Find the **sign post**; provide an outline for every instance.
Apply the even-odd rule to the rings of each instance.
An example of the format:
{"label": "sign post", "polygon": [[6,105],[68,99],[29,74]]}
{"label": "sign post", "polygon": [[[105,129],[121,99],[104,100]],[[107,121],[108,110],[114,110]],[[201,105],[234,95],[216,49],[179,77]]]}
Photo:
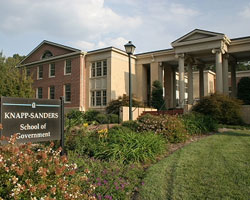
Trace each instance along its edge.
{"label": "sign post", "polygon": [[17,142],[21,143],[32,142],[48,141],[57,140],[61,140],[62,149],[64,146],[64,101],[62,97],[61,100],[41,99],[16,98],[8,97],[1,97],[0,118],[0,124],[2,124],[2,130],[0,130],[1,136],[11,137],[13,134],[17,134]]}

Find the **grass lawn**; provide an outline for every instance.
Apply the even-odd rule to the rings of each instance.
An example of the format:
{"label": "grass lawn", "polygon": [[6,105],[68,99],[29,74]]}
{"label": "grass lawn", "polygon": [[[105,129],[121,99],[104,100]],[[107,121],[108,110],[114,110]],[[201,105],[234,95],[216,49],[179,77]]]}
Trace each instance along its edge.
{"label": "grass lawn", "polygon": [[239,131],[219,133],[208,137],[197,142],[191,144],[175,152],[155,165],[148,169],[147,174],[144,180],[144,184],[140,190],[139,199],[147,200],[184,199],[243,199],[250,200],[250,130],[246,131]]}

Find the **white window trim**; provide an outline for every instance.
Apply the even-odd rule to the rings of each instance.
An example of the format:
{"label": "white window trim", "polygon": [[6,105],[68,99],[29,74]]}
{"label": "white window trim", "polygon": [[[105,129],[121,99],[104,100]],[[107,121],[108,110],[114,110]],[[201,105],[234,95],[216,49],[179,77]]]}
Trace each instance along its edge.
{"label": "white window trim", "polygon": [[[36,97],[37,99],[40,99],[38,96],[38,89],[43,87],[38,87],[38,88],[36,88]],[[42,98],[41,99],[43,98],[43,91],[42,91]],[[44,90],[42,89],[42,90]]]}
{"label": "white window trim", "polygon": [[53,63],[50,63],[49,66],[49,78],[54,78],[55,76],[56,75],[52,76],[51,75],[51,64]]}
{"label": "white window trim", "polygon": [[[72,60],[70,59],[66,59],[64,62],[64,75],[71,75],[72,71]],[[71,60],[71,73],[66,73],[66,62],[67,60]]]}
{"label": "white window trim", "polygon": [[44,78],[42,77],[41,79],[39,76],[39,65],[37,68],[37,80],[40,80]]}
{"label": "white window trim", "polygon": [[[90,93],[90,97],[89,104],[90,108],[103,108],[107,107],[108,102],[107,99],[107,90],[105,89],[99,89],[101,90],[97,89],[99,90],[91,90]],[[96,101],[97,103],[96,97],[96,93],[97,91],[101,91],[101,104],[100,106],[96,106]],[[106,105],[103,105],[103,91],[106,91]],[[95,105],[92,105],[92,92],[94,92],[95,96],[94,94],[95,101]]]}
{"label": "white window trim", "polygon": [[[63,94],[64,98],[64,103],[71,103],[72,99],[72,90],[70,91],[71,93],[71,101],[66,101],[66,85],[67,85],[69,84],[64,84],[63,91],[64,96]],[[70,85],[70,90],[71,88],[71,83]]]}
{"label": "white window trim", "polygon": [[[100,78],[107,77],[108,73],[108,66],[107,59],[103,59],[105,60],[101,60],[94,61],[90,63],[90,68],[89,77],[92,79],[96,79]],[[97,63],[100,62],[101,62],[101,76],[97,76]],[[95,76],[92,76],[92,64],[95,63]],[[105,61],[106,61],[106,75],[103,75],[103,70],[104,72],[103,63]]]}

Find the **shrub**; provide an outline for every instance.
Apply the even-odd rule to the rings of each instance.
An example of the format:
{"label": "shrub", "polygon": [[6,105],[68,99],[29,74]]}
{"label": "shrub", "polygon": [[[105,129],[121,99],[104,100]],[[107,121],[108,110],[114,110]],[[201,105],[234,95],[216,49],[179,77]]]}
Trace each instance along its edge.
{"label": "shrub", "polygon": [[[128,200],[133,198],[134,194],[137,190],[140,185],[140,181],[144,171],[140,166],[134,164],[128,165],[123,165],[116,162],[108,162],[102,161],[92,158],[88,158],[84,157],[72,152],[69,152],[69,157],[73,163],[76,163],[79,168],[78,173],[86,174],[85,173],[84,169],[89,169],[91,172],[88,177],[89,184],[96,186],[95,191],[95,195],[96,199],[121,199]],[[79,186],[80,185],[85,188],[84,182],[80,182]]]}
{"label": "shrub", "polygon": [[212,118],[210,116],[206,116],[202,114],[193,112],[192,112],[182,116],[183,121],[186,129],[189,135],[201,134],[210,132],[215,131],[217,130],[217,126],[218,126],[217,122]]}
{"label": "shrub", "polygon": [[137,129],[139,132],[144,131],[152,131],[156,133],[164,136],[166,140],[172,143],[182,142],[186,140],[188,136],[185,128],[184,123],[178,116],[164,115],[159,116],[155,116],[148,114],[143,116],[138,119],[139,125],[138,129]]}
{"label": "shrub", "polygon": [[84,113],[78,110],[71,110],[70,112],[66,114],[65,123],[66,121],[65,125],[66,123],[66,128],[71,128],[71,127],[79,125],[84,123],[85,121],[84,117]]}
{"label": "shrub", "polygon": [[124,121],[122,124],[122,126],[126,127],[133,131],[137,131],[139,126],[139,125],[138,121],[134,120],[135,121],[130,120],[132,121]]}
{"label": "shrub", "polygon": [[75,179],[80,178],[75,173],[77,168],[77,164],[69,164],[66,156],[60,156],[60,150],[54,151],[52,148],[53,144],[47,147],[42,146],[36,151],[32,150],[32,144],[25,144],[19,145],[15,143],[16,135],[9,140],[8,144],[2,145],[0,147],[0,196],[4,199],[66,199],[70,200],[75,199],[86,199],[91,198],[93,190],[90,185],[86,183],[85,187],[80,190],[79,186],[76,184]]}
{"label": "shrub", "polygon": [[100,123],[101,124],[107,124],[109,122],[108,117],[104,114],[100,113],[98,114],[97,114],[96,118],[95,116],[96,121]]}
{"label": "shrub", "polygon": [[152,106],[158,110],[164,110],[166,109],[165,104],[165,102],[163,96],[163,89],[162,85],[160,81],[157,80],[153,82],[152,93],[152,98],[151,102]]}
{"label": "shrub", "polygon": [[208,96],[201,99],[199,103],[198,103],[193,107],[193,111],[209,116],[216,120],[220,123],[225,124],[232,124],[230,125],[242,124],[242,120],[240,116],[240,109],[241,101],[219,94],[213,94],[210,96]]}
{"label": "shrub", "polygon": [[108,116],[110,124],[111,123],[119,123],[119,115],[115,114],[109,114]]}
{"label": "shrub", "polygon": [[106,160],[117,161],[121,163],[125,163],[125,164],[137,162],[137,163],[142,162],[153,160],[157,157],[156,156],[164,152],[165,148],[165,143],[163,138],[151,132],[147,132],[138,134],[138,133],[132,131],[114,130],[107,133],[110,135],[106,138],[107,143],[102,143],[99,147],[98,151],[95,157],[101,159]]}
{"label": "shrub", "polygon": [[84,115],[84,119],[89,122],[96,121],[96,117],[99,113],[100,115],[100,112],[96,110],[89,110],[85,112]]}
{"label": "shrub", "polygon": [[[118,99],[110,101],[107,107],[106,108],[106,112],[109,114],[115,114],[119,115],[119,110],[121,106],[129,106],[129,96],[125,95],[121,96],[123,97],[119,96]],[[134,108],[135,107],[141,106],[142,103],[138,100],[134,98],[132,98],[132,103]]]}
{"label": "shrub", "polygon": [[250,105],[250,78],[248,77],[245,77],[241,78],[238,84],[238,95],[237,93],[238,98],[242,100],[244,104],[249,105]]}

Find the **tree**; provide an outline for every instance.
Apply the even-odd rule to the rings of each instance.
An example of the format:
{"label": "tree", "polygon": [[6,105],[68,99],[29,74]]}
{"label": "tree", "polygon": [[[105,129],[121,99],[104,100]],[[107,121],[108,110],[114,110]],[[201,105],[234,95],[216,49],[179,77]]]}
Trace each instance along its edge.
{"label": "tree", "polygon": [[[128,96],[124,94],[123,96],[119,96],[118,99],[110,101],[106,109],[106,112],[109,114],[119,114],[119,110],[121,106],[129,106],[129,96]],[[135,107],[141,106],[143,104],[140,101],[134,98],[132,98],[132,106]]]}
{"label": "tree", "polygon": [[152,98],[151,103],[153,107],[159,110],[164,110],[166,109],[165,104],[165,102],[163,96],[163,89],[162,85],[160,81],[157,80],[153,82],[152,94]]}
{"label": "tree", "polygon": [[13,57],[7,57],[9,58],[4,57],[2,52],[0,52],[0,96],[19,97],[24,97],[29,98],[34,97],[34,91],[32,87],[32,85],[33,81],[32,81],[31,77],[27,77],[25,71],[18,68],[16,68],[16,66],[23,58],[24,57],[14,53]]}
{"label": "tree", "polygon": [[248,77],[245,77],[241,78],[238,84],[238,92],[237,94],[238,98],[242,100],[244,104],[246,104],[250,105],[250,78]]}

